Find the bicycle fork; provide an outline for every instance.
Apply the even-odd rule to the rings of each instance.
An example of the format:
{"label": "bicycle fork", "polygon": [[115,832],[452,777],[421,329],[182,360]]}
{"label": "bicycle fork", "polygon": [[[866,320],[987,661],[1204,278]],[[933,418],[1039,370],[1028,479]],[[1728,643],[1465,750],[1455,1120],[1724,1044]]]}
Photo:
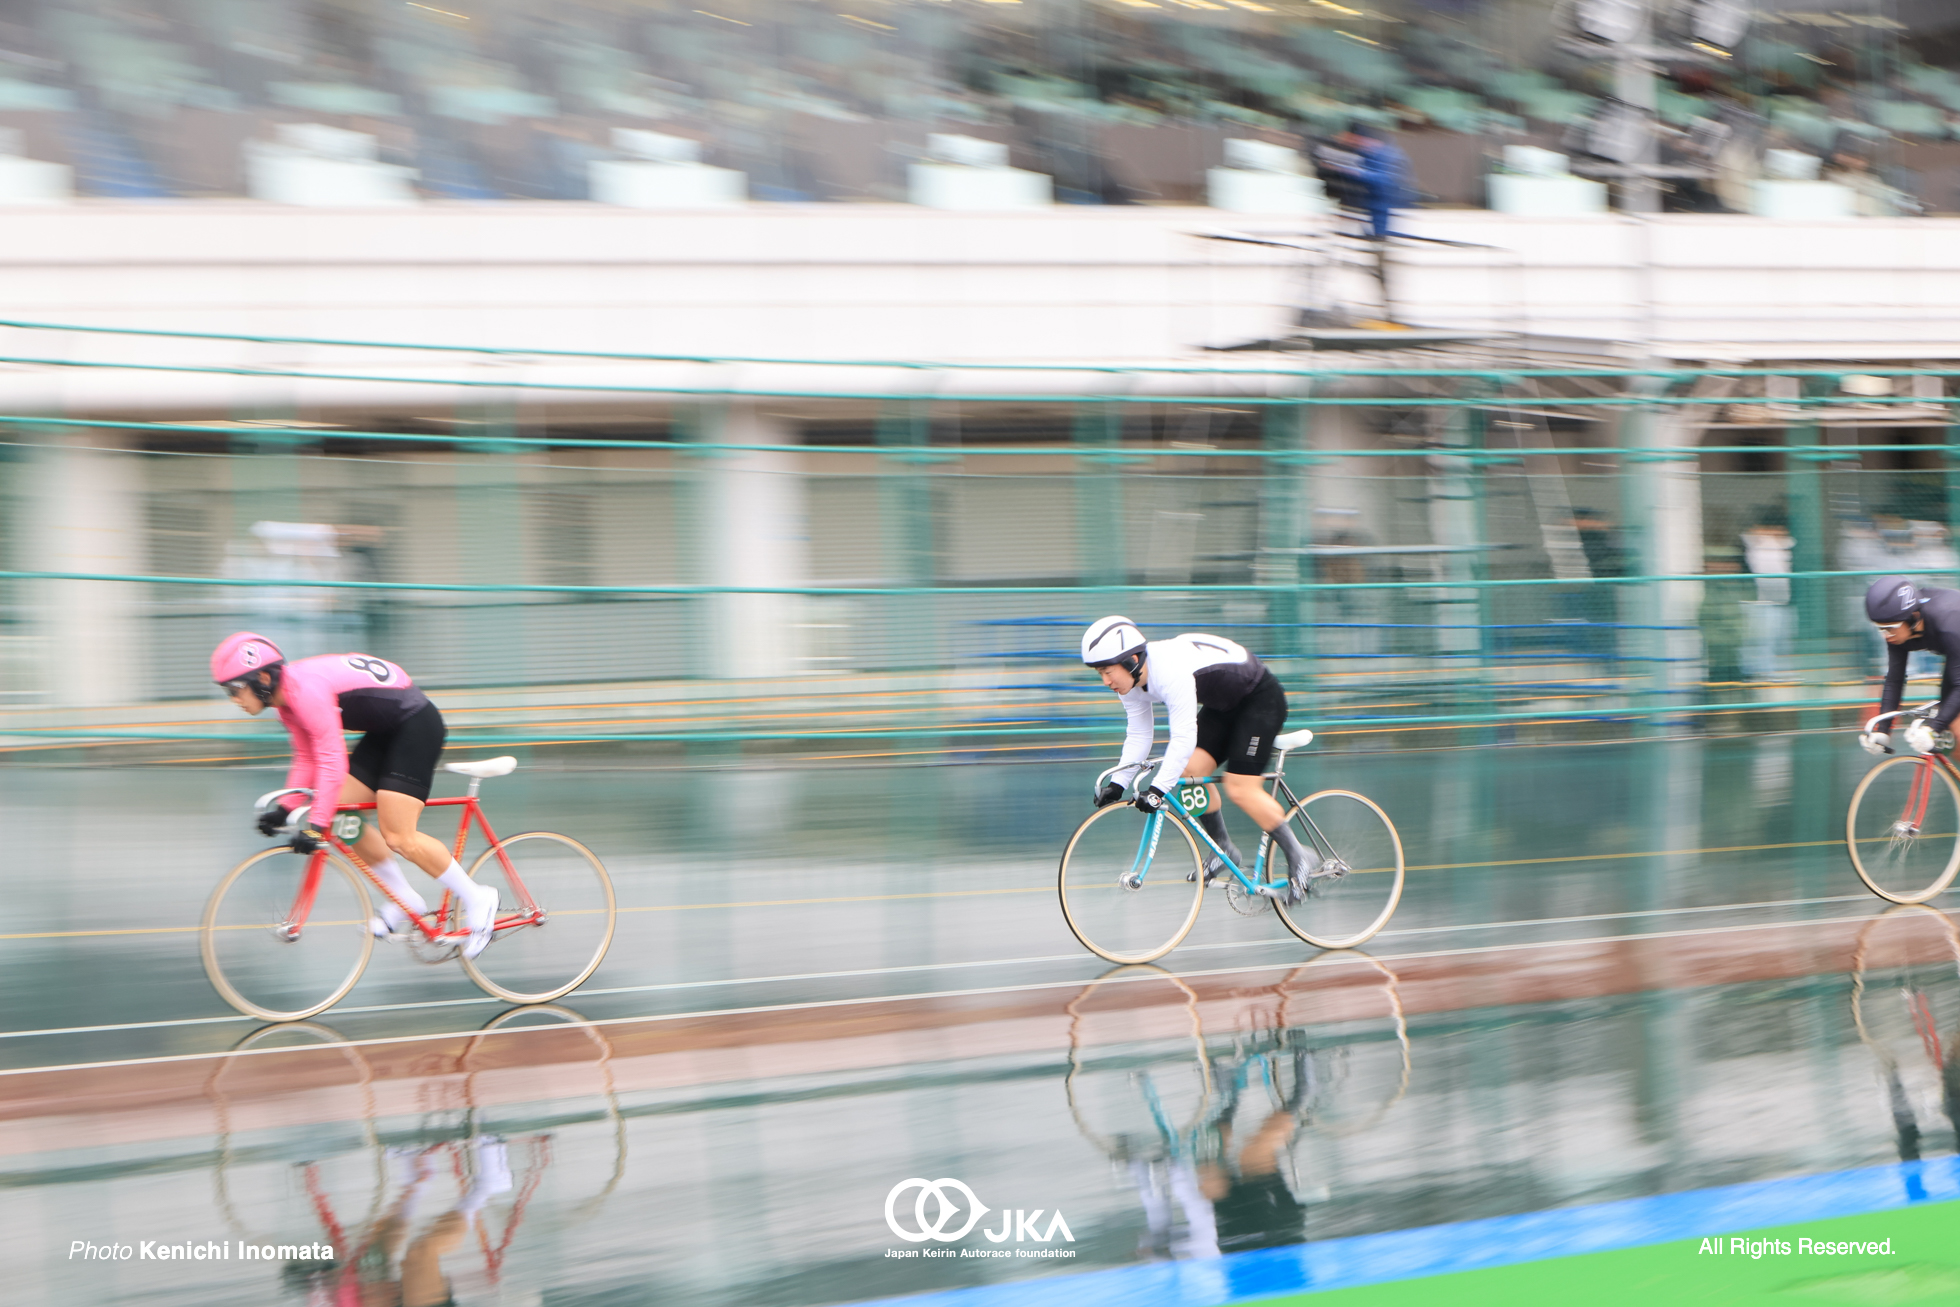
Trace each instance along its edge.
{"label": "bicycle fork", "polygon": [[1138,890],[1142,888],[1144,876],[1154,858],[1161,837],[1165,816],[1161,811],[1148,816],[1144,838],[1140,843],[1138,854],[1131,870],[1119,878],[1119,882],[1126,890]]}
{"label": "bicycle fork", "polygon": [[1895,844],[1913,842],[1921,829],[1933,789],[1933,769],[1939,764],[1928,758],[1914,773],[1905,808],[1900,819],[1893,827],[1892,836]]}
{"label": "bicycle fork", "polygon": [[316,850],[309,860],[299,889],[285,919],[274,928],[274,933],[285,942],[297,942],[312,910],[321,881],[321,875],[325,860],[325,852]]}

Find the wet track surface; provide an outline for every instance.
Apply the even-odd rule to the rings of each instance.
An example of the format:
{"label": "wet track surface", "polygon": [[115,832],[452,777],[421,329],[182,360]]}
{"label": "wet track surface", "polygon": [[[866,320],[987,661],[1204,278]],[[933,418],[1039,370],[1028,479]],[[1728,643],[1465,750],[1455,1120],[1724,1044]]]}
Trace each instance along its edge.
{"label": "wet track surface", "polygon": [[[1839,734],[1569,747],[1303,755],[1288,768],[1298,790],[1341,784],[1377,798],[1401,827],[1411,872],[1401,910],[1366,954],[1316,954],[1266,916],[1237,917],[1218,896],[1162,968],[1112,971],[1068,936],[1053,895],[1055,853],[1085,811],[1091,764],[556,771],[544,760],[483,788],[499,831],[556,828],[589,842],[615,876],[621,913],[610,957],[587,987],[544,1012],[484,999],[453,963],[428,968],[384,947],[348,1001],[303,1026],[270,1031],[225,1009],[200,969],[195,926],[211,884],[256,847],[246,814],[276,773],[216,768],[8,770],[1,804],[16,854],[0,975],[9,996],[0,1046],[0,1239],[20,1302],[303,1302],[345,1272],[372,1284],[434,1266],[462,1303],[834,1303],[1543,1210],[1952,1154],[1960,1035],[1960,947],[1951,918],[1922,908],[1881,915],[1842,852],[1843,803],[1869,762]],[[1075,1256],[906,1258],[884,1215],[893,1186],[910,1178],[959,1178],[988,1209],[953,1248]],[[93,1263],[68,1257],[73,1242],[228,1242],[229,1261]],[[366,1249],[344,1272],[236,1257],[244,1241]],[[892,1209],[909,1223],[917,1189]]]}

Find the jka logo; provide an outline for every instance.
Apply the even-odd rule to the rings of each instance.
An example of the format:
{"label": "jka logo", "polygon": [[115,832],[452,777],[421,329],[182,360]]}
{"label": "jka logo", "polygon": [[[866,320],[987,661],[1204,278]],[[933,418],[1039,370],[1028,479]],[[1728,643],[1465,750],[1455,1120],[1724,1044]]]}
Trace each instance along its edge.
{"label": "jka logo", "polygon": [[[935,1180],[912,1178],[901,1181],[888,1194],[885,1205],[885,1218],[890,1229],[900,1238],[915,1243],[930,1239],[949,1243],[967,1237],[990,1209],[963,1182],[948,1177]],[[1065,1241],[1074,1242],[1074,1237],[1058,1209],[1041,1233],[1036,1225],[1044,1210],[1001,1210],[999,1231],[983,1229],[981,1233],[991,1242],[1051,1242],[1058,1232]],[[915,1188],[919,1191],[912,1208],[914,1229],[907,1229],[899,1220],[900,1197]],[[949,1228],[963,1215],[956,1228]]]}

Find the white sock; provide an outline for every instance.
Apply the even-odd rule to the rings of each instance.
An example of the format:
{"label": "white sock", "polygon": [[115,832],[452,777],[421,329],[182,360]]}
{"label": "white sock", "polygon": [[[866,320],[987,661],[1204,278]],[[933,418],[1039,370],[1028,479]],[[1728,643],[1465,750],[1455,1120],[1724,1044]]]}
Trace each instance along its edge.
{"label": "white sock", "polygon": [[476,1177],[470,1189],[461,1199],[456,1210],[472,1221],[493,1197],[512,1189],[512,1178],[508,1163],[506,1145],[501,1138],[479,1136],[471,1141],[470,1148],[475,1163]]}
{"label": "white sock", "polygon": [[478,884],[469,878],[457,862],[452,860],[448,869],[437,880],[458,897],[463,909],[463,926],[475,936],[464,947],[464,957],[473,957],[480,953],[490,940],[489,931],[499,905],[499,895],[493,887]]}
{"label": "white sock", "polygon": [[466,904],[473,903],[480,898],[484,887],[478,885],[468,877],[458,862],[452,860],[446,870],[437,878],[437,882],[454,894]]}
{"label": "white sock", "polygon": [[[415,913],[422,914],[427,911],[427,903],[406,880],[396,859],[389,857],[373,864],[371,868],[376,878]],[[380,907],[380,916],[391,931],[398,929],[408,920],[401,908],[384,897]]]}

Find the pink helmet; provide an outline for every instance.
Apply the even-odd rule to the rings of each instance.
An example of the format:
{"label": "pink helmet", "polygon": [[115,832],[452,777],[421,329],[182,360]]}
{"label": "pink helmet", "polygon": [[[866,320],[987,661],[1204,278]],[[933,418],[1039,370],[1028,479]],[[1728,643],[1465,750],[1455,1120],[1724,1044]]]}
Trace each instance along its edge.
{"label": "pink helmet", "polygon": [[260,669],[274,667],[284,662],[284,655],[273,642],[263,636],[250,632],[237,632],[225,638],[212,654],[210,664],[212,679],[219,684],[235,681],[253,674]]}

